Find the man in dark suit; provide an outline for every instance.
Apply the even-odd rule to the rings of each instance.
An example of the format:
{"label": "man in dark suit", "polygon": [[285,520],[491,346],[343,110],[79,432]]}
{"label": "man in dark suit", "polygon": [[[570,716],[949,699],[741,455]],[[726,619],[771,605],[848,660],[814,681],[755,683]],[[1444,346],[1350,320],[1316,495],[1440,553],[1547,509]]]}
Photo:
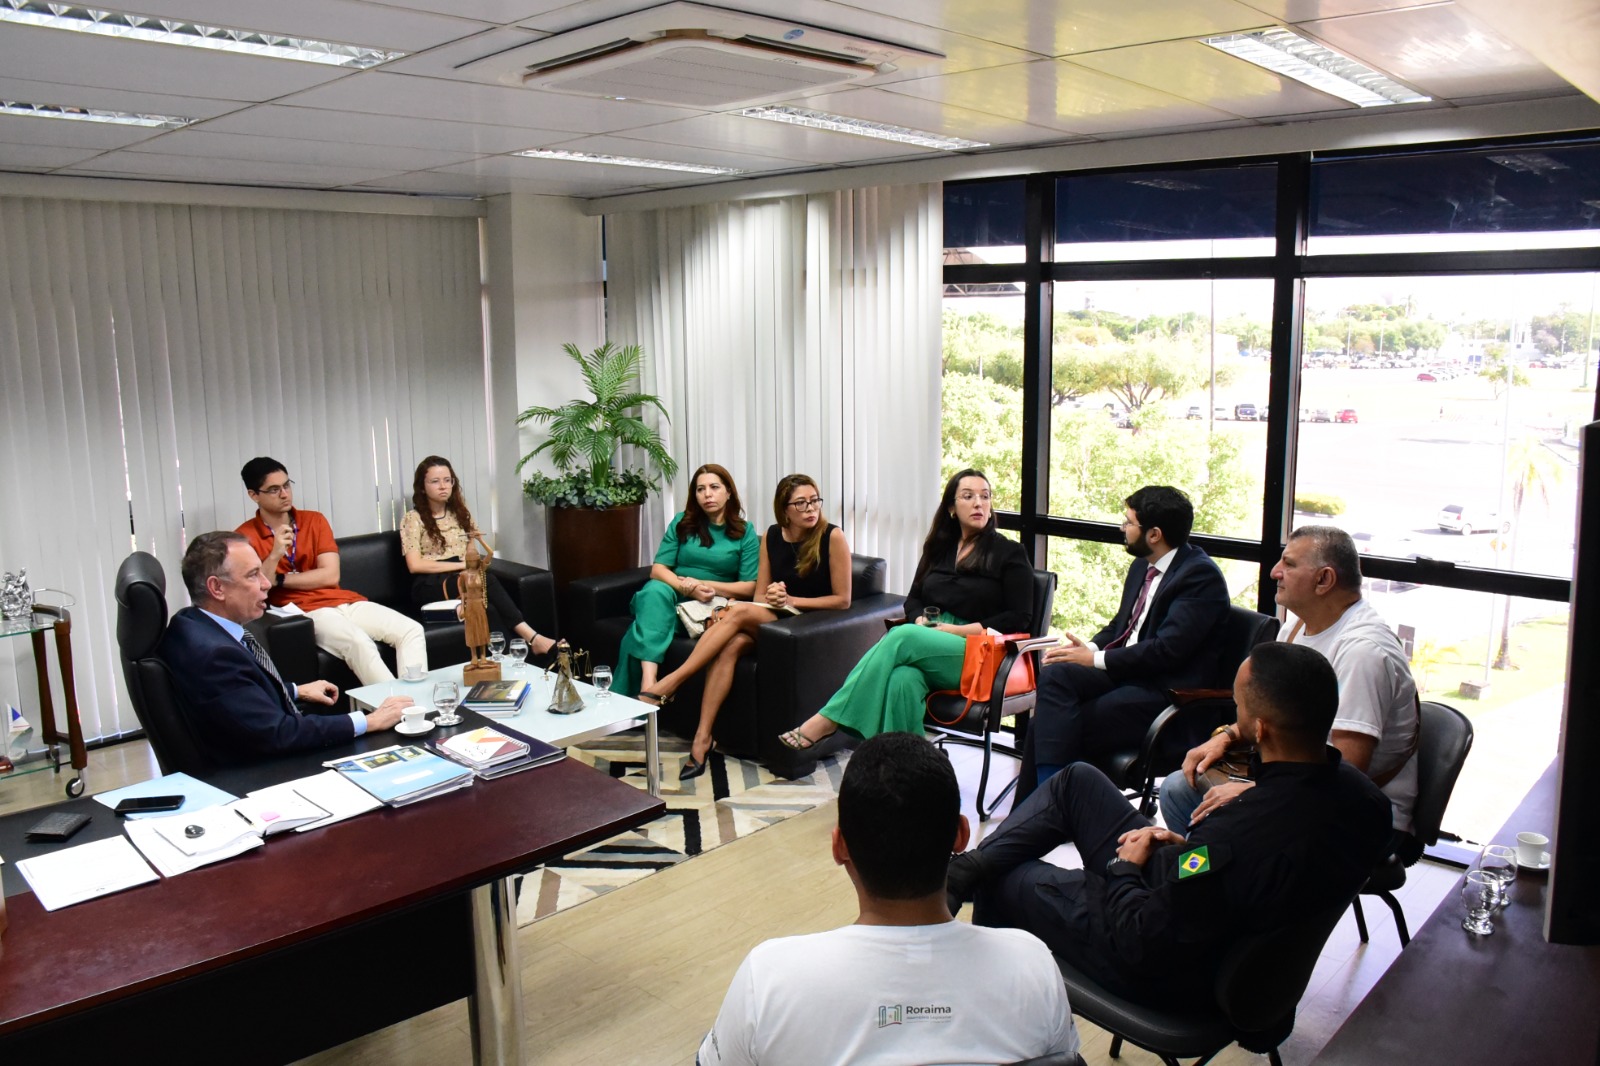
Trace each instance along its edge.
{"label": "man in dark suit", "polygon": [[172,670],[174,682],[192,717],[195,732],[212,757],[223,763],[242,763],[272,755],[339,744],[367,731],[393,728],[412,699],[392,696],[370,714],[303,715],[294,700],[333,705],[339,689],[322,679],[297,686],[282,680],[263,647],[243,627],[263,614],[271,584],[247,538],[236,533],[219,531],[200,535],[190,544],[182,563],[182,575],[193,604],[174,614],[157,653]]}
{"label": "man in dark suit", "polygon": [[1038,784],[1069,764],[1137,744],[1154,718],[1169,703],[1168,688],[1218,685],[1218,639],[1230,602],[1222,572],[1202,549],[1188,543],[1194,508],[1185,494],[1169,486],[1145,486],[1126,498],[1123,527],[1126,550],[1136,559],[1129,569],[1117,615],[1088,643],[1069,633],[1065,643],[1045,653],[1029,740]]}

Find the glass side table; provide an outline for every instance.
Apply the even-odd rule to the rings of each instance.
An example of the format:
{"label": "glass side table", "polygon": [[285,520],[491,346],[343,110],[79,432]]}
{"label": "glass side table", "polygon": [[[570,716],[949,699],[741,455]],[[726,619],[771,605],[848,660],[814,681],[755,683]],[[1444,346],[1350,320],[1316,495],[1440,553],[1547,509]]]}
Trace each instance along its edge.
{"label": "glass side table", "polygon": [[[16,765],[10,757],[10,737],[7,733],[5,754],[0,754],[0,780],[46,769],[59,774],[62,764],[61,744],[67,744],[70,766],[77,773],[65,786],[66,795],[73,798],[82,795],[86,786],[85,773],[87,759],[76,697],[70,639],[71,626],[70,615],[65,607],[35,603],[31,615],[11,620],[0,620],[0,639],[27,636],[31,639],[39,694],[39,708],[35,730],[38,738],[47,746],[48,758],[35,765],[27,763]],[[57,728],[54,700],[48,675],[46,632],[53,632],[58,662],[67,732],[64,736]]]}

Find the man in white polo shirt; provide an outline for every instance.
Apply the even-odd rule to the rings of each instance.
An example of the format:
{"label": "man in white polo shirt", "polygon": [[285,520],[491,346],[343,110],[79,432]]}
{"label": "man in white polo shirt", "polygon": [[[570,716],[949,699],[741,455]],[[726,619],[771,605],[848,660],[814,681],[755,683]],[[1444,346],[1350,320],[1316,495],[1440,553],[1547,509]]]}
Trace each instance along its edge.
{"label": "man in white polo shirt", "polygon": [[1044,943],[1022,930],[982,928],[952,919],[946,900],[946,871],[950,854],[966,847],[970,828],[959,810],[959,788],[948,759],[922,737],[890,732],[867,740],[850,758],[841,785],[831,851],[857,890],[860,914],[855,924],[828,932],[770,940],[753,949],[736,972],[713,1028],[699,1047],[697,1066],[856,1064],[1007,1063],[1078,1048],[1078,1041],[1060,972]]}
{"label": "man in white polo shirt", "polygon": [[[1331,662],[1339,682],[1339,707],[1329,739],[1346,761],[1366,773],[1391,800],[1395,832],[1409,833],[1418,784],[1416,751],[1420,724],[1417,691],[1404,650],[1384,619],[1361,595],[1362,580],[1357,549],[1350,535],[1337,527],[1313,525],[1294,529],[1272,576],[1277,584],[1276,601],[1290,613],[1278,639],[1314,648]],[[1222,732],[1188,753],[1182,771],[1168,776],[1160,791],[1164,824],[1180,833],[1249,786],[1235,781],[1201,791],[1196,778],[1227,750],[1231,737]]]}

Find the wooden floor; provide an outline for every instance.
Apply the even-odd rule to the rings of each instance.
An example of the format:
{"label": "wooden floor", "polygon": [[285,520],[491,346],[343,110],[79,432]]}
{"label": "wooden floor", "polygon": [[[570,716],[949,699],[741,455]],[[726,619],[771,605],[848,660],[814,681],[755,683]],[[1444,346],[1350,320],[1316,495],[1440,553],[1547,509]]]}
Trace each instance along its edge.
{"label": "wooden floor", "polygon": [[[690,1064],[737,965],[752,946],[770,937],[823,930],[852,922],[856,903],[847,877],[830,862],[828,841],[836,813],[831,803],[519,931],[528,1060],[563,1065]],[[1287,1064],[1308,1063],[1399,952],[1392,919],[1379,900],[1366,907],[1372,943],[1360,946],[1352,918],[1344,919],[1329,940],[1301,1005],[1296,1030],[1280,1051]],[[463,1000],[302,1061],[306,1063],[417,1066],[471,1062],[467,1007]],[[157,774],[146,742],[93,751],[90,790],[99,792]],[[1414,869],[1401,898],[1413,929],[1420,924],[1455,882],[1456,872],[1424,863]],[[0,791],[0,813],[56,802],[63,781],[43,772],[9,782]],[[1084,1058],[1094,1066],[1115,1062],[1139,1066],[1159,1060],[1130,1046],[1117,1061],[1109,1058],[1109,1035],[1080,1022]],[[968,806],[976,790],[977,752],[952,749]],[[1223,1066],[1266,1061],[1234,1046],[1214,1060]]]}

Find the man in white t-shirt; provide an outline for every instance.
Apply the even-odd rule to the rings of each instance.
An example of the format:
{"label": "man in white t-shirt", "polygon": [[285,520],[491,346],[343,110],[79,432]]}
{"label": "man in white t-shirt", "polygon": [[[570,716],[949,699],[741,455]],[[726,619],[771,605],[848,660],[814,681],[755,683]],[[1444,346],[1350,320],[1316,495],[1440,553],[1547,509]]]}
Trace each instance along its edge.
{"label": "man in white t-shirt", "polygon": [[841,784],[831,853],[856,888],[860,912],[856,924],[827,932],[770,940],[756,947],[741,964],[696,1058],[697,1066],[855,1064],[999,1064],[1077,1049],[1078,1039],[1060,972],[1044,943],[1022,930],[981,928],[953,919],[946,904],[946,871],[951,852],[964,849],[970,833],[949,759],[921,737],[890,732],[865,741],[850,758]]}
{"label": "man in white t-shirt", "polygon": [[[1272,576],[1277,584],[1276,601],[1290,613],[1277,639],[1312,647],[1329,660],[1339,681],[1339,705],[1329,742],[1340,750],[1345,761],[1364,771],[1392,801],[1394,830],[1409,833],[1418,784],[1416,751],[1419,724],[1416,687],[1403,648],[1383,618],[1361,596],[1359,556],[1350,534],[1332,526],[1304,526],[1293,531]],[[1223,731],[1187,754],[1182,772],[1169,775],[1160,790],[1164,824],[1180,832],[1238,794],[1248,783],[1232,782],[1201,791],[1196,778],[1230,746],[1232,735]]]}

